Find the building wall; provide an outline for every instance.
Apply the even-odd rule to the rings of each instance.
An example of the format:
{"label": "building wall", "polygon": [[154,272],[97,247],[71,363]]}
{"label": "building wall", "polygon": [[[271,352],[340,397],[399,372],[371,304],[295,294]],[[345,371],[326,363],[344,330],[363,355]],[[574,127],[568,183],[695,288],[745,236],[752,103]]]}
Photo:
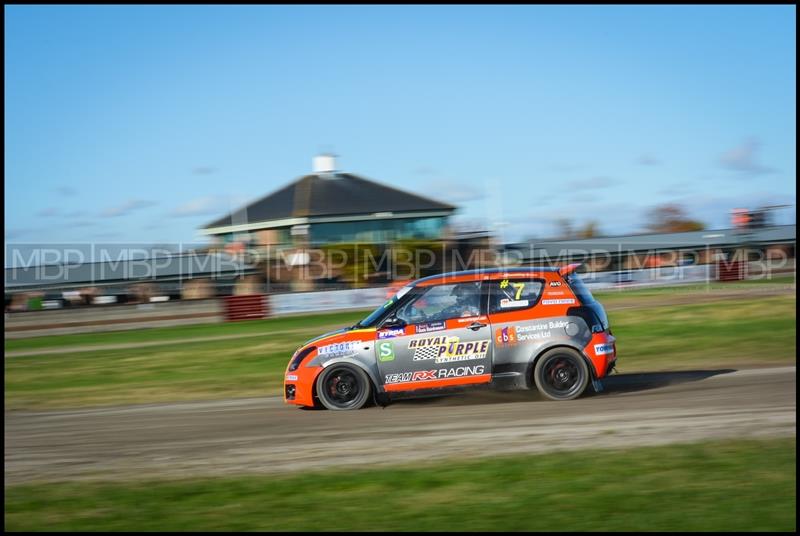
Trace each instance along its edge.
{"label": "building wall", "polygon": [[181,299],[204,299],[214,297],[216,293],[214,286],[210,280],[206,278],[198,278],[185,281],[181,289]]}
{"label": "building wall", "polygon": [[233,293],[236,295],[245,295],[262,294],[265,292],[263,276],[257,275],[249,275],[239,278],[236,282]]}

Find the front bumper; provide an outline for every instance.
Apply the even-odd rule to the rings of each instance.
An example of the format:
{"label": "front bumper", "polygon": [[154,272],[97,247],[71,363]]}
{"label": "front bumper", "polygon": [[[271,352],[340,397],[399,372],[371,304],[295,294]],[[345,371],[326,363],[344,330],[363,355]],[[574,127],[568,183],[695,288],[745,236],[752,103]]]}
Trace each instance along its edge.
{"label": "front bumper", "polygon": [[311,407],[315,405],[314,398],[314,385],[317,376],[323,367],[310,367],[302,365],[293,372],[286,372],[284,380],[284,399],[286,403],[295,405]]}

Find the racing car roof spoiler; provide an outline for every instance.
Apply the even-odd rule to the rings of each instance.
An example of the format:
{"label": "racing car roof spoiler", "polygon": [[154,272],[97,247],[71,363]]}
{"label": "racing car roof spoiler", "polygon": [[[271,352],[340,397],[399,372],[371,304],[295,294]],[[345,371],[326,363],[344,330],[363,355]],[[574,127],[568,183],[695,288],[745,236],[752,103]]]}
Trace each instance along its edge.
{"label": "racing car roof spoiler", "polygon": [[569,274],[577,270],[577,268],[581,266],[583,264],[581,263],[574,263],[561,267],[558,271],[559,275],[564,276]]}

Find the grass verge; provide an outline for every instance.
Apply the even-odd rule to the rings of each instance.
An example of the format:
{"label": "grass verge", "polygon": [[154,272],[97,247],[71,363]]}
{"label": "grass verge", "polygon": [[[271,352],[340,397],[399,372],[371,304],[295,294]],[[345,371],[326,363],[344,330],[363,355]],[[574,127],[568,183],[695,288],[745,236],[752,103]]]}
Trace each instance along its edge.
{"label": "grass verge", "polygon": [[160,341],[165,343],[195,338],[238,335],[255,335],[301,329],[307,329],[309,325],[351,325],[367,316],[370,311],[360,311],[294,316],[263,320],[254,320],[224,323],[211,323],[105,332],[40,336],[5,340],[5,351],[57,348],[69,346],[93,346]]}
{"label": "grass verge", "polygon": [[5,528],[10,531],[254,531],[258,530],[323,531],[796,531],[796,446],[794,438],[769,440],[720,442],[636,448],[619,451],[579,451],[544,455],[503,457],[467,462],[452,461],[397,468],[306,473],[290,476],[254,476],[183,480],[103,483],[91,482],[14,485],[5,487]]}

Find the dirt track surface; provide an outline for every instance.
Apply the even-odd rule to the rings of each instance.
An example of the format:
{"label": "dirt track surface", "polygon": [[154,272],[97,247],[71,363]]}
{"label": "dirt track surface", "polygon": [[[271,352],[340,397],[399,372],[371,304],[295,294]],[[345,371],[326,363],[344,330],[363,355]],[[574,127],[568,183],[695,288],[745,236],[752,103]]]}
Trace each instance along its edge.
{"label": "dirt track surface", "polygon": [[385,408],[375,407],[353,412],[308,411],[287,405],[277,398],[250,399],[51,412],[6,412],[5,417],[5,484],[41,480],[164,478],[296,471],[353,465],[364,467],[380,464],[515,453],[533,453],[571,449],[652,445],[708,439],[796,435],[796,367],[775,368],[616,375],[606,380],[604,393],[587,395],[573,402],[549,402],[530,392],[482,392],[446,397],[398,401]]}

